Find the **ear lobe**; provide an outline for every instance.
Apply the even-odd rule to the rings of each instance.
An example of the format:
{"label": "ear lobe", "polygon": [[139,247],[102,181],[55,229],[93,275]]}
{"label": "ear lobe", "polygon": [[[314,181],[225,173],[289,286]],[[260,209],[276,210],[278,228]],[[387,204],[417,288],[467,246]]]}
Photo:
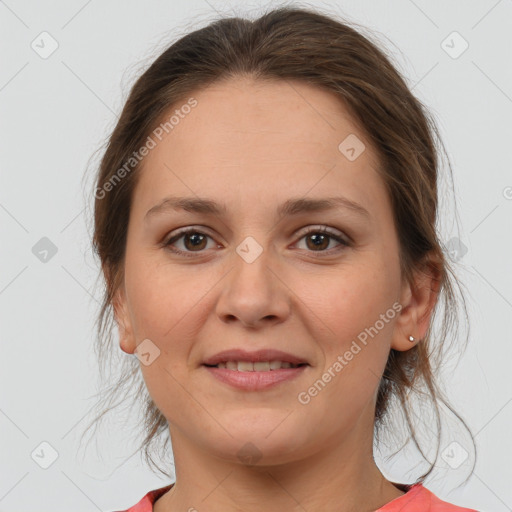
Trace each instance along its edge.
{"label": "ear lobe", "polygon": [[[430,259],[419,269],[414,272],[414,284],[407,283],[404,285],[400,303],[403,307],[396,322],[391,347],[398,351],[404,351],[410,349],[423,339],[429,327],[431,318],[438,296],[440,285],[440,278],[439,263]],[[415,337],[415,342],[409,341],[409,336]]]}
{"label": "ear lobe", "polygon": [[112,304],[114,312],[114,317],[118,327],[119,337],[119,342],[121,350],[129,354],[133,354],[136,348],[136,344],[134,339],[132,326],[126,299],[126,294],[124,288],[124,282],[116,292],[113,299]]}

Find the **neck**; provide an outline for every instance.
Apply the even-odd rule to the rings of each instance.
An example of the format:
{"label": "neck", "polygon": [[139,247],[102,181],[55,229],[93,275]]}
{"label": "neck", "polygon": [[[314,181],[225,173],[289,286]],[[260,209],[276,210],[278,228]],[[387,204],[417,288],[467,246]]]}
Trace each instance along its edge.
{"label": "neck", "polygon": [[316,512],[337,511],[353,512],[374,511],[404,493],[384,478],[373,459],[373,429],[363,429],[357,424],[341,443],[339,439],[323,440],[322,450],[316,451],[307,457],[276,465],[245,465],[241,463],[222,459],[199,448],[179,430],[170,428],[176,471],[176,482],[172,489],[154,504],[154,512],[174,512],[178,510],[219,510],[230,512],[243,510],[248,512],[265,510],[269,512],[281,512],[285,510]]}

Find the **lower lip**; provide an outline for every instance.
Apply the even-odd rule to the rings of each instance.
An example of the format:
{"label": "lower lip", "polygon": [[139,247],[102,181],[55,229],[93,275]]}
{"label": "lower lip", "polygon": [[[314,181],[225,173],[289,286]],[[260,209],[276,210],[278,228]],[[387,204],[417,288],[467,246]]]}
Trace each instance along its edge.
{"label": "lower lip", "polygon": [[300,376],[307,367],[306,365],[294,368],[284,368],[275,370],[263,371],[248,371],[246,372],[221,368],[204,366],[215,378],[236,388],[251,391],[266,389],[285,381],[289,381]]}

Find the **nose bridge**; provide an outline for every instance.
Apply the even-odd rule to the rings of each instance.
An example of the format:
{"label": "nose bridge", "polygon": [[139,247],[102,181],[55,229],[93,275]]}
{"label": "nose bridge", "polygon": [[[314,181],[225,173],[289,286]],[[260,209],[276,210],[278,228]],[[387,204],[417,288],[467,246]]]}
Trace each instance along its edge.
{"label": "nose bridge", "polygon": [[266,318],[282,319],[287,315],[288,303],[285,290],[276,276],[275,264],[272,251],[268,246],[266,240],[262,245],[252,236],[247,236],[236,246],[232,262],[233,268],[229,273],[217,306],[217,314],[224,320],[236,318],[246,325],[254,325]]}
{"label": "nose bridge", "polygon": [[[252,236],[247,236],[238,245],[235,250],[236,254],[232,257],[234,266],[231,290],[239,295],[239,300],[250,303],[252,296],[252,301],[256,300],[260,301],[267,300],[272,293],[273,289],[272,279],[273,275],[269,268],[272,264],[272,257],[267,241],[263,241],[265,246],[261,244]],[[261,241],[263,236],[259,236]]]}

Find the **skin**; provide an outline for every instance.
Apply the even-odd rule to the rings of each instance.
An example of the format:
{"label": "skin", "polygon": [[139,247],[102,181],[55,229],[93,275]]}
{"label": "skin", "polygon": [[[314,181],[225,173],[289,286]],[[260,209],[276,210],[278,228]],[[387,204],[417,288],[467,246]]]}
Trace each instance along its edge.
{"label": "skin", "polygon": [[[413,287],[402,280],[399,267],[399,246],[390,203],[382,179],[377,172],[378,160],[363,132],[334,94],[297,81],[261,81],[243,77],[223,81],[191,95],[199,102],[146,157],[130,212],[123,284],[116,295],[115,308],[122,350],[132,354],[141,340],[150,339],[161,353],[150,365],[140,365],[150,396],[169,423],[177,478],[175,486],[153,505],[156,512],[195,510],[222,511],[373,511],[404,493],[383,477],[374,461],[372,449],[376,394],[390,349],[407,350],[413,346],[407,335],[420,339],[425,335],[435,301],[435,274],[419,272]],[[311,364],[301,376],[264,391],[242,391],[218,381],[201,365],[206,357],[235,346],[250,350],[274,348],[298,355]],[[362,331],[374,324],[397,300],[403,307],[306,406],[297,400],[298,393],[307,390],[343,354]],[[342,195],[362,205],[370,214],[368,221],[344,208],[277,218],[275,208],[289,198],[319,198]],[[219,216],[172,210],[144,218],[147,211],[169,195],[209,198],[226,205],[227,215]],[[208,236],[198,249],[184,236],[174,242],[174,247],[188,252],[192,257],[176,255],[161,244],[186,225]],[[353,243],[347,247],[328,237],[318,250],[305,230],[324,226]],[[355,161],[349,161],[337,147],[350,134],[355,134],[367,147]],[[250,264],[238,255],[236,247],[249,235],[263,248],[259,257]],[[251,465],[240,459],[237,452],[250,441],[261,458]]]}

